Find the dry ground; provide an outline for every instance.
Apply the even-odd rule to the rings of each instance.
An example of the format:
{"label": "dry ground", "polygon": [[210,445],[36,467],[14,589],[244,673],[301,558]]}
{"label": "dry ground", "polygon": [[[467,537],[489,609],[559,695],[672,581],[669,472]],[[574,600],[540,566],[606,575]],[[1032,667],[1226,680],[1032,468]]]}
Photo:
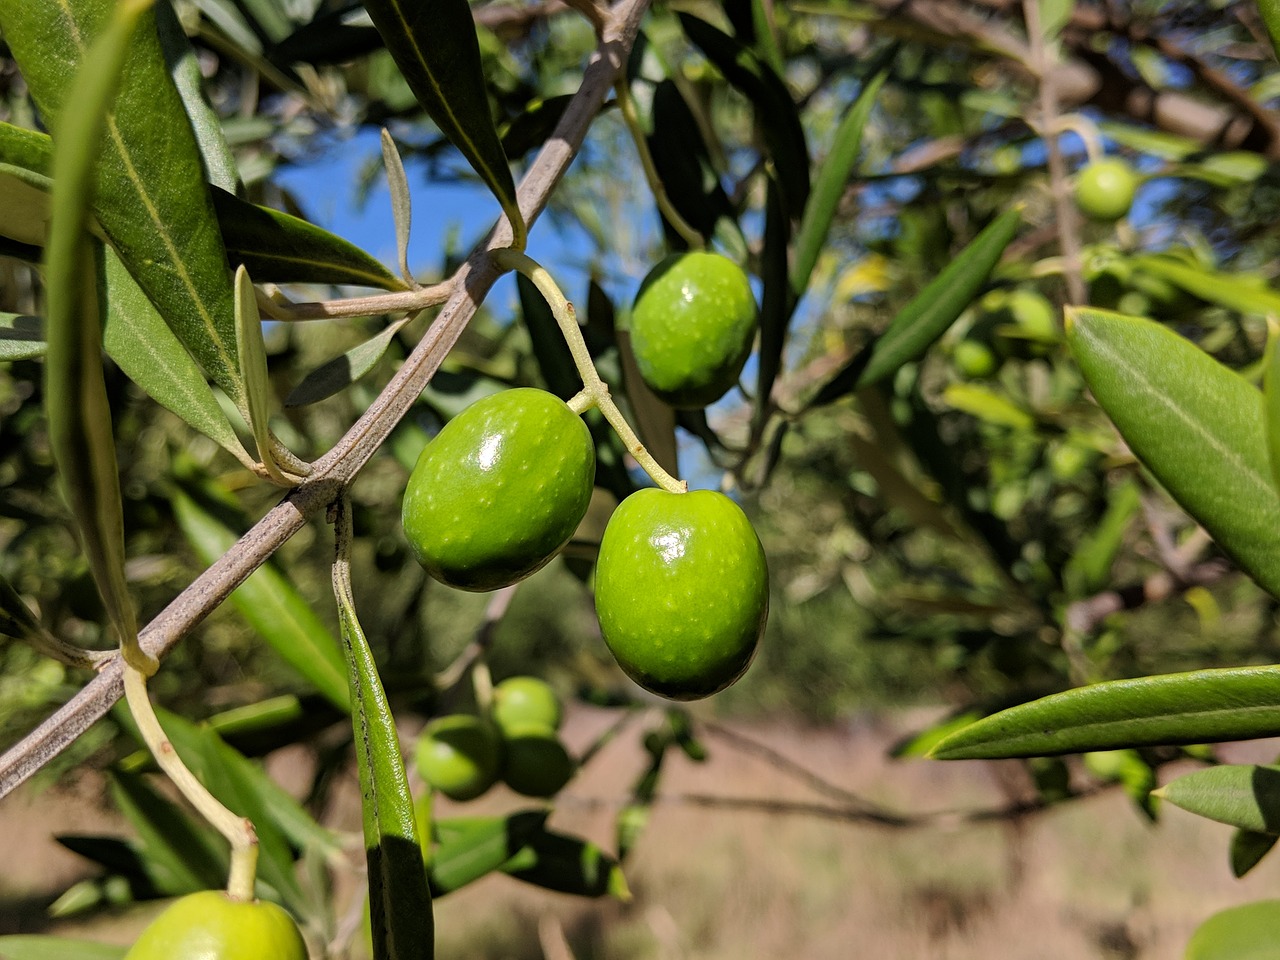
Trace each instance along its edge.
{"label": "dry ground", "polygon": [[[719,739],[708,738],[713,757],[701,765],[673,756],[661,790],[673,799],[660,803],[627,868],[634,902],[584,901],[531,888],[505,877],[489,878],[437,902],[438,954],[443,960],[540,959],[538,934],[564,930],[577,960],[723,960],[892,958],[896,960],[1177,960],[1191,929],[1219,908],[1280,894],[1280,853],[1242,880],[1232,879],[1225,856],[1230,830],[1166,807],[1161,827],[1150,828],[1117,791],[1059,807],[1023,821],[894,829],[786,813],[694,805],[678,796],[707,795],[775,801],[834,802],[784,776],[776,767]],[[734,727],[841,786],[894,809],[917,812],[1002,806],[1010,799],[989,765],[886,760],[885,749],[911,721],[901,715],[822,730],[780,723]],[[4,932],[39,923],[32,910],[84,870],[80,862],[48,839],[56,831],[120,831],[119,820],[97,809],[91,787],[21,794],[0,804],[0,844],[5,860],[0,892],[13,899],[0,915]],[[551,823],[612,846],[612,814],[642,762],[634,731],[613,741],[573,783]],[[565,734],[572,747],[583,748],[613,716],[585,709],[575,712]],[[101,939],[127,940],[142,920],[135,914],[92,928]],[[467,814],[512,809],[523,801],[498,791],[466,807]],[[1235,747],[1235,759],[1270,762],[1278,747],[1272,742]],[[273,764],[287,781],[298,758],[277,757]],[[349,796],[337,815],[347,820],[355,813]],[[62,926],[80,936],[87,928]]]}

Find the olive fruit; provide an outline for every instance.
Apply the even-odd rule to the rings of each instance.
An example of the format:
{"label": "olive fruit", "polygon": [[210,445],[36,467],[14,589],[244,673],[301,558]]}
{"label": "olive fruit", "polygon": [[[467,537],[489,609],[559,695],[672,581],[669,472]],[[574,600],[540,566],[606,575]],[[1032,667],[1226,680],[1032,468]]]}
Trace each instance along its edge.
{"label": "olive fruit", "polygon": [[558,730],[562,719],[562,708],[559,698],[549,685],[536,677],[526,676],[514,676],[497,683],[493,690],[492,719],[505,734],[512,728],[521,724],[536,724],[553,731]]}
{"label": "olive fruit", "polygon": [[588,427],[561,399],[543,390],[519,387],[481,399],[453,418],[424,448],[409,479],[402,506],[403,528],[414,554],[430,575],[449,585],[472,591],[493,590],[513,583],[541,568],[568,541],[586,512],[594,483],[595,455]]}
{"label": "olive fruit", "polygon": [[1126,215],[1131,207],[1138,183],[1138,178],[1132,167],[1122,159],[1111,157],[1097,160],[1086,164],[1078,174],[1075,189],[1075,197],[1078,208],[1089,218],[1101,221],[1115,221]]}
{"label": "olive fruit", "polygon": [[992,350],[984,343],[971,339],[964,339],[956,344],[953,353],[953,361],[957,370],[965,377],[973,379],[982,379],[994,375],[999,367],[999,362]]}
{"label": "olive fruit", "polygon": [[504,731],[504,756],[501,776],[503,781],[515,792],[532,797],[550,797],[559,791],[574,774],[575,764],[553,729],[537,723],[517,723]]}
{"label": "olive fruit", "polygon": [[673,699],[687,700],[708,696],[732,684],[748,667],[764,628],[768,610],[768,571],[763,549],[747,517],[731,499],[715,491],[672,493],[647,487],[626,498],[610,517],[600,547],[595,576],[595,601],[603,638],[625,673],[646,689]]}
{"label": "olive fruit", "polygon": [[456,714],[437,718],[429,722],[423,730],[416,747],[415,760],[418,771],[427,784],[451,799],[459,801],[474,799],[488,790],[497,780],[501,768],[502,748],[500,735],[494,726],[478,717],[464,714]]}
{"label": "olive fruit", "polygon": [[161,913],[144,931],[125,956],[125,960],[307,960],[307,948],[295,922],[282,908],[270,902],[233,900],[223,891],[203,891],[182,897]]}
{"label": "olive fruit", "polygon": [[631,345],[641,377],[654,392],[673,407],[701,408],[721,398],[735,383],[749,353],[758,320],[757,304],[747,277],[740,267],[721,255],[705,252],[689,252],[668,256],[652,269],[641,284],[630,318]]}

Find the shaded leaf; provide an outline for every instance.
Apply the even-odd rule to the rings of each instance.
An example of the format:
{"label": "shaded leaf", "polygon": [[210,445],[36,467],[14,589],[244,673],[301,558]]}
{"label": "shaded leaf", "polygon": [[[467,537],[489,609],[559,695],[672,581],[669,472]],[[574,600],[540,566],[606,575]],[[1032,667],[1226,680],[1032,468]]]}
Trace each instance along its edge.
{"label": "shaded leaf", "polygon": [[1273,484],[1280,490],[1280,328],[1273,324],[1270,331],[1268,347],[1265,357],[1264,376],[1264,394],[1267,444]]}
{"label": "shaded leaf", "polygon": [[27,359],[43,356],[46,346],[41,318],[36,316],[0,312],[0,361],[9,361]]}
{"label": "shaded leaf", "polygon": [[1268,737],[1280,734],[1280,666],[1205,670],[1105,682],[1069,690],[996,713],[954,733],[933,748],[929,756],[943,760],[1033,756],[1167,744],[1189,744]]}
{"label": "shaded leaf", "polygon": [[512,225],[517,247],[522,248],[526,228],[518,208],[513,178],[494,123],[487,93],[474,21],[467,0],[436,0],[432,3],[414,3],[409,0],[365,0],[366,9],[414,95],[446,137],[464,156],[497,198]]}
{"label": "shaded leaf", "polygon": [[1225,910],[1215,914],[1197,928],[1188,942],[1183,960],[1274,960],[1277,955],[1276,945],[1280,940],[1280,900],[1265,900]]}
{"label": "shaded leaf", "polygon": [[1244,830],[1237,830],[1232,838],[1229,854],[1229,861],[1233,875],[1237,878],[1243,877],[1255,867],[1272,849],[1280,838],[1275,835]]}
{"label": "shaded leaf", "polygon": [[502,133],[502,145],[508,158],[515,160],[521,158],[530,151],[541,147],[551,135],[573,97],[570,93],[531,101],[524,110],[508,123]]}
{"label": "shaded leaf", "polygon": [[791,276],[791,290],[797,299],[804,294],[839,207],[839,202],[861,153],[862,134],[878,94],[888,75],[886,71],[879,73],[864,84],[858,97],[845,113],[835,133],[829,153],[820,166],[812,194],[807,202],[796,238],[794,263]]}
{"label": "shaded leaf", "polygon": [[1265,25],[1276,55],[1280,59],[1280,0],[1257,0],[1257,6]]}
{"label": "shaded leaf", "polygon": [[594,843],[576,837],[545,831],[534,835],[525,847],[503,867],[504,872],[523,881],[542,888],[583,897],[597,897],[609,894],[620,900],[631,900],[631,895],[620,865],[616,860]]}
{"label": "shaded leaf", "polygon": [[1187,292],[1208,302],[1247,314],[1280,315],[1280,295],[1265,286],[1244,282],[1238,275],[1207,270],[1177,257],[1165,255],[1152,255],[1136,258],[1132,261],[1134,266],[1167,280]]}
{"label": "shaded leaf", "polygon": [[297,384],[285,400],[285,405],[291,407],[302,406],[321,401],[345,389],[372,370],[383,357],[396,334],[413,316],[408,315],[389,324],[378,334],[312,371]]}
{"label": "shaded leaf", "polygon": [[154,790],[143,777],[116,770],[110,775],[113,800],[138,834],[141,854],[159,890],[174,895],[218,888],[225,883],[229,862],[225,841],[206,822],[198,822],[171,801]]}
{"label": "shaded leaf", "polygon": [[[680,215],[704,237],[712,236],[720,219],[735,217],[733,207],[720,182],[698,123],[673,81],[663,80],[654,89],[652,111],[652,131],[646,139],[659,177],[671,202]],[[686,249],[687,244],[663,217],[664,233],[669,247],[676,250]]]}
{"label": "shaded leaf", "polygon": [[998,216],[915,297],[899,311],[882,334],[856,355],[816,394],[810,404],[817,406],[830,402],[854,390],[870,386],[891,376],[904,364],[919,357],[957,319],[983,286],[1016,232],[1021,220],[1021,208],[1016,207]]}
{"label": "shaded leaf", "polygon": [[[290,582],[274,565],[267,563],[257,569],[232,594],[230,600],[243,617],[280,655],[300,675],[343,711],[350,709],[342,652],[332,634]],[[192,496],[182,491],[174,491],[171,501],[179,527],[201,561],[210,565],[232,547],[239,535]]]}
{"label": "shaded leaf", "polygon": [[1280,836],[1280,766],[1222,765],[1192,772],[1174,780],[1159,790],[1158,795],[1169,802],[1189,812],[1251,832]]}
{"label": "shaded leaf", "polygon": [[[238,405],[243,401],[242,385],[236,369],[232,293],[222,241],[217,229],[196,140],[160,48],[152,13],[141,14],[138,29],[129,46],[127,62],[102,154],[95,166],[94,214],[124,263],[191,353]],[[89,43],[106,28],[115,0],[68,0],[65,16],[52,17],[38,4],[0,4],[0,26],[44,119],[57,131],[73,77]],[[77,114],[82,113],[83,101],[76,99]]]}
{"label": "shaded leaf", "polygon": [[1137,483],[1129,477],[1109,493],[1106,511],[1096,525],[1086,531],[1063,569],[1063,581],[1070,597],[1084,597],[1099,591],[1109,584],[1112,565],[1123,543],[1124,537],[1133,519],[1141,510],[1141,492]]}
{"label": "shaded leaf", "polygon": [[[408,960],[434,956],[434,932],[430,896],[416,824],[415,813],[395,724],[371,651],[355,614],[345,556],[339,558],[334,567],[334,586],[347,662],[357,763],[362,801],[362,820],[367,862],[374,955],[379,960]],[[342,532],[343,520],[339,520],[340,537],[349,535],[349,526]],[[349,508],[340,503],[339,512]]]}
{"label": "shaded leaf", "polygon": [[641,441],[660,466],[674,477],[679,477],[678,446],[675,430],[676,422],[676,411],[656,395],[641,376],[630,341],[630,332],[626,329],[617,329],[615,333],[625,393],[633,414],[634,428]]}
{"label": "shaded leaf", "polygon": [[801,216],[809,197],[809,158],[804,133],[795,104],[785,84],[772,68],[750,49],[705,21],[681,12],[679,19],[689,39],[696,44],[732,85],[738,88],[753,105],[763,136],[765,148],[773,164],[789,216],[795,220]]}
{"label": "shaded leaf", "polygon": [[1068,310],[1067,339],[1089,387],[1136,455],[1188,513],[1203,525],[1226,553],[1265,589],[1280,596],[1280,494],[1272,480],[1263,396],[1254,386],[1175,333],[1151,321],[1088,309]]}
{"label": "shaded leaf", "polygon": [[522,318],[529,333],[535,359],[549,391],[566,401],[582,390],[582,381],[568,347],[547,301],[534,284],[521,273],[517,273],[516,282]]}
{"label": "shaded leaf", "polygon": [[774,177],[767,179],[764,234],[760,265],[762,292],[759,320],[760,333],[757,354],[757,382],[755,402],[755,422],[759,424],[770,407],[770,398],[774,383],[780,370],[789,326],[796,302],[788,276],[788,248],[790,237],[790,223],[784,206],[780,189]]}
{"label": "shaded leaf", "polygon": [[429,877],[434,895],[446,894],[499,869],[523,848],[531,836],[541,829],[548,815],[546,810],[524,810],[502,817],[460,818],[438,821],[436,828],[441,841],[433,856]]}

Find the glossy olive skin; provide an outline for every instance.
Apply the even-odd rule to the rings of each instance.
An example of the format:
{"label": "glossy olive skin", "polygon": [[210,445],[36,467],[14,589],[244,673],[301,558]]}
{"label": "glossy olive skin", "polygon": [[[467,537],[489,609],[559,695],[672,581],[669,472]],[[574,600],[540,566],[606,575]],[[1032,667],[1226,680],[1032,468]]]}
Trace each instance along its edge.
{"label": "glossy olive skin", "polygon": [[204,891],[182,897],[164,911],[148,926],[125,956],[125,960],[308,960],[307,948],[293,919],[280,906],[264,901],[234,901],[224,891]]}
{"label": "glossy olive skin", "polygon": [[517,582],[545,565],[572,535],[586,512],[594,483],[595,457],[591,436],[584,422],[559,398],[542,390],[523,388],[504,391],[476,402],[450,421],[423,450],[410,477],[402,505],[402,524],[414,554],[430,575],[444,583],[470,591],[490,591]]}
{"label": "glossy olive skin", "polygon": [[471,800],[486,792],[498,779],[502,761],[502,747],[500,735],[494,726],[481,718],[463,713],[435,718],[427,724],[419,738],[415,754],[415,761],[419,773],[427,784],[457,802]]}
{"label": "glossy olive skin", "polygon": [[1091,219],[1106,222],[1115,221],[1126,215],[1130,210],[1139,181],[1132,167],[1124,160],[1114,157],[1108,157],[1089,163],[1078,174],[1075,190],[1075,199],[1080,210]]}
{"label": "glossy olive skin", "polygon": [[526,676],[512,676],[494,686],[491,714],[494,721],[505,734],[513,728],[523,724],[539,725],[553,731],[558,730],[562,720],[562,708],[559,698],[549,685],[536,677]]}
{"label": "glossy olive skin", "polygon": [[742,510],[729,498],[713,490],[677,494],[645,488],[624,499],[610,519],[602,539],[595,575],[595,601],[603,637],[623,670],[642,687],[671,699],[688,700],[709,696],[730,685],[744,673],[754,656],[768,614],[768,575],[766,559],[758,537]]}
{"label": "glossy olive skin", "polygon": [[758,322],[758,308],[746,274],[735,263],[715,253],[691,252],[668,256],[646,276],[637,295],[630,320],[631,345],[641,377],[652,390],[674,407],[699,408],[717,401],[735,384],[748,355]]}

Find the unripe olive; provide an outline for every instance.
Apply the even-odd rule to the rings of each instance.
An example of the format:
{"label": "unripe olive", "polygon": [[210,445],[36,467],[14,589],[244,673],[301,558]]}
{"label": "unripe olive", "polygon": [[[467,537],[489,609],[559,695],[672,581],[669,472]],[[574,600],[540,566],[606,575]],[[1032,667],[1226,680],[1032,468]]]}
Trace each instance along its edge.
{"label": "unripe olive", "polygon": [[502,779],[514,792],[533,797],[550,797],[557,793],[571,778],[575,769],[575,764],[553,729],[537,723],[516,723],[504,732]]}
{"label": "unripe olive", "polygon": [[1075,190],[1075,199],[1080,210],[1091,219],[1108,222],[1118,220],[1130,211],[1138,184],[1138,178],[1132,167],[1124,160],[1114,157],[1106,157],[1087,164],[1078,174]]}
{"label": "unripe olive", "polygon": [[492,719],[505,734],[512,728],[521,724],[539,725],[553,731],[558,730],[562,719],[562,708],[559,698],[549,685],[536,677],[526,676],[515,676],[503,680],[493,688]]}
{"label": "unripe olive", "polygon": [[295,922],[282,908],[270,902],[233,900],[224,891],[204,891],[182,897],[165,910],[148,926],[125,956],[125,960],[308,960],[306,946]]}
{"label": "unripe olive", "polygon": [[476,798],[485,792],[497,781],[502,761],[502,746],[499,733],[492,724],[478,717],[462,714],[435,718],[425,726],[418,741],[415,757],[418,772],[427,784],[453,800],[464,801]]}

